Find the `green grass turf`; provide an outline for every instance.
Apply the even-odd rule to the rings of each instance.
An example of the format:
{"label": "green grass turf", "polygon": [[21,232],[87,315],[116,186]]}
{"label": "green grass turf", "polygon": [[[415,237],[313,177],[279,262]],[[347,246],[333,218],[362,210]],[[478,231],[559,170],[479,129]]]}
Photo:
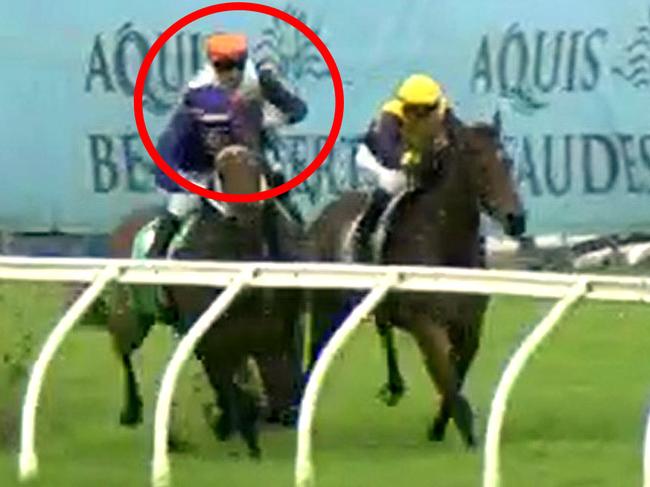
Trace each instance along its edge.
{"label": "green grass turf", "polygon": [[[649,309],[641,305],[587,303],[568,316],[531,362],[514,391],[503,435],[503,478],[505,486],[633,486],[641,484],[641,450],[646,402],[650,388],[650,350]],[[480,486],[482,453],[466,453],[453,426],[443,444],[431,444],[425,440],[425,431],[437,401],[411,338],[399,335],[400,363],[408,385],[408,394],[396,408],[386,408],[375,398],[385,374],[379,340],[368,326],[358,334],[331,370],[317,414],[315,444],[318,487],[397,486]],[[122,390],[119,364],[112,351],[107,334],[96,328],[81,327],[66,342],[48,374],[38,418],[37,441],[41,471],[37,486],[148,486],[154,392],[171,344],[167,331],[159,327],[148,339],[139,360],[145,399],[145,423],[134,431],[117,426]],[[250,462],[239,439],[225,445],[214,442],[199,409],[209,392],[195,392],[190,385],[198,368],[194,363],[183,374],[179,408],[184,436],[192,442],[189,451],[173,456],[172,473],[176,486],[292,486],[295,433],[281,429],[263,432],[264,460],[258,464]],[[505,363],[523,336],[552,304],[528,299],[494,298],[485,325],[481,350],[468,380],[467,393],[478,413],[478,430],[483,434],[492,392]],[[39,346],[60,313],[62,290],[55,285],[0,284],[0,357],[7,352],[15,354],[23,332],[30,331]],[[9,365],[0,364],[0,408],[7,424],[23,390],[8,383]],[[16,453],[0,446],[0,486],[16,486]]]}

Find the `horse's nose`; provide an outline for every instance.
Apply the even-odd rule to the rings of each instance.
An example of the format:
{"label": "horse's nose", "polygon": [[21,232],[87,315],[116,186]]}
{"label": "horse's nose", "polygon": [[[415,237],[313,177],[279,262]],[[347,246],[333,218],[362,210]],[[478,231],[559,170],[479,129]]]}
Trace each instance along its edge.
{"label": "horse's nose", "polygon": [[506,226],[505,230],[506,234],[513,237],[517,237],[523,235],[526,231],[526,218],[525,214],[521,213],[517,214],[509,213],[506,218]]}

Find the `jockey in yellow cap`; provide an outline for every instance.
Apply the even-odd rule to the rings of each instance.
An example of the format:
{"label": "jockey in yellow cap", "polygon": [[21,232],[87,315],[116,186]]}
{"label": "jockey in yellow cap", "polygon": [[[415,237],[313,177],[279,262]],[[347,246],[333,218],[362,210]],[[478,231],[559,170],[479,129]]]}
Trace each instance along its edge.
{"label": "jockey in yellow cap", "polygon": [[371,204],[360,224],[359,231],[362,242],[366,240],[369,233],[373,231],[376,224],[391,196],[406,189],[407,181],[404,169],[420,163],[427,158],[435,157],[438,152],[449,144],[454,126],[457,121],[450,108],[450,104],[439,83],[426,74],[413,74],[402,82],[391,99],[384,103],[378,115],[372,122],[356,155],[356,162],[360,169],[368,171],[376,177],[378,188],[374,193]]}
{"label": "jockey in yellow cap", "polygon": [[413,164],[418,164],[426,155],[432,155],[447,144],[447,134],[444,125],[449,112],[449,103],[440,85],[429,76],[422,74],[415,74],[406,79],[399,87],[394,98],[383,104],[378,117],[372,122],[357,156],[357,161],[361,167],[370,170],[377,175],[380,186],[390,193],[395,193],[402,185],[404,178],[400,169]]}

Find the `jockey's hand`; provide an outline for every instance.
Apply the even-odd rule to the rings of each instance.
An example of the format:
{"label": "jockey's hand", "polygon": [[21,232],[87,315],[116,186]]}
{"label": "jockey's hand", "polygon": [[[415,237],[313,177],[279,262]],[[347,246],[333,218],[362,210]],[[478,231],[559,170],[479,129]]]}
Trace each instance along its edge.
{"label": "jockey's hand", "polygon": [[263,97],[280,111],[286,119],[285,123],[294,124],[303,120],[307,114],[307,107],[305,102],[292,91],[285,83],[276,65],[269,61],[264,61],[256,66],[259,83]]}
{"label": "jockey's hand", "polygon": [[278,170],[271,170],[269,177],[269,185],[272,187],[276,187],[281,185],[285,183],[285,178],[283,174]]}
{"label": "jockey's hand", "polygon": [[257,71],[257,75],[260,81],[260,85],[267,86],[275,82],[277,83],[279,74],[278,73],[278,68],[270,61],[263,61],[256,66]]}
{"label": "jockey's hand", "polygon": [[401,165],[404,167],[413,166],[419,164],[421,159],[420,154],[414,151],[405,151],[401,159]]}

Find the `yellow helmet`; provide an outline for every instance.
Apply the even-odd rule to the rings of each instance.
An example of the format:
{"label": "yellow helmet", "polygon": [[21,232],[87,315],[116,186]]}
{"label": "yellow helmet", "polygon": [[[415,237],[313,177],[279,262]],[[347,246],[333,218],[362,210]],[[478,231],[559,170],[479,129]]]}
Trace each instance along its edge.
{"label": "yellow helmet", "polygon": [[441,86],[429,76],[422,74],[414,74],[408,78],[402,83],[397,92],[397,98],[405,104],[422,105],[434,105],[438,102],[444,99]]}

